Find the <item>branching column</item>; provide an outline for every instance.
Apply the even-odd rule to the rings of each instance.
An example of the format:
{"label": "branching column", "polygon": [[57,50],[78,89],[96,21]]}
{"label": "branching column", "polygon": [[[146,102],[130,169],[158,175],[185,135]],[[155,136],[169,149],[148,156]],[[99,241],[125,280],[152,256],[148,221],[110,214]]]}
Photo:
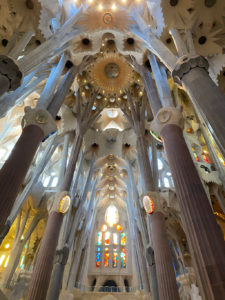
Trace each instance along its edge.
{"label": "branching column", "polygon": [[[42,102],[42,108],[31,109],[30,107],[25,107],[25,114],[22,123],[23,131],[12,152],[0,171],[0,203],[1,207],[0,214],[0,233],[3,229],[3,227],[15,201],[17,194],[36,152],[41,141],[56,131],[55,119],[54,119],[70,88],[69,84],[63,87],[61,83],[52,101],[58,102],[56,106],[50,106],[50,113],[46,108],[43,108],[44,104]],[[86,67],[89,62],[85,59],[79,66],[75,66],[70,69],[66,75],[71,86],[76,74]],[[50,99],[53,95],[49,95]],[[48,106],[48,100],[46,104]],[[63,92],[59,92],[63,90]]]}
{"label": "branching column", "polygon": [[172,262],[172,256],[167,236],[164,218],[164,214],[162,213],[163,209],[160,204],[160,198],[157,192],[150,192],[151,198],[153,199],[155,208],[153,213],[150,218],[151,227],[153,244],[154,248],[154,256],[156,264],[156,270],[158,282],[158,286],[159,296],[160,300],[165,300],[163,299],[171,300],[180,299],[179,296],[177,283],[175,274]]}
{"label": "branching column", "polygon": [[[63,218],[63,214],[58,211],[57,210],[58,205],[57,205],[64,196],[69,194],[70,189],[76,165],[83,140],[83,136],[89,127],[95,119],[99,112],[95,112],[93,117],[91,114],[93,103],[95,99],[96,94],[91,94],[91,98],[89,100],[86,105],[82,106],[82,100],[79,93],[78,94],[76,104],[76,109],[78,124],[76,135],[73,145],[72,150],[66,172],[59,189],[60,191],[53,196],[49,199],[50,203],[54,203],[54,210],[50,213],[48,218],[46,230],[39,251],[42,254],[38,255],[34,270],[32,274],[31,280],[29,285],[28,294],[25,300],[41,300],[46,298],[47,292],[53,267],[53,262],[55,255],[62,222]],[[54,235],[54,242],[52,247],[46,248],[45,242],[50,238],[49,236],[50,234]],[[48,264],[42,264],[43,256],[47,257],[52,256],[53,259],[49,260]],[[56,281],[58,282],[58,277],[55,277]],[[45,281],[43,282],[42,278],[45,278]],[[55,229],[54,226],[54,222],[55,224]]]}
{"label": "branching column", "polygon": [[199,56],[189,55],[187,55],[180,57],[174,70],[172,74],[175,80],[176,81],[183,85],[184,88],[189,95],[191,100],[199,113],[202,117],[211,134],[214,138],[218,146],[224,157],[225,157],[225,124],[224,120],[225,112],[225,96],[216,85],[209,76],[207,71],[208,67],[208,63],[205,58]]}
{"label": "branching column", "polygon": [[152,124],[152,130],[161,135],[164,144],[172,174],[180,206],[182,217],[182,221],[184,225],[188,241],[197,269],[202,296],[204,300],[219,300],[225,298],[225,245],[221,231],[213,213],[206,194],[192,159],[185,142],[182,132],[182,114],[175,108],[164,108],[159,111]]}
{"label": "branching column", "polygon": [[[175,274],[173,268],[172,261],[172,257],[170,251],[168,239],[166,233],[166,229],[164,225],[164,217],[163,212],[159,211],[150,216],[149,215],[151,226],[151,233],[152,237],[155,256],[156,271],[156,275],[154,274],[154,270],[155,269],[151,268],[151,275],[152,287],[154,299],[168,299],[172,300],[179,299],[178,291]],[[135,106],[132,101],[131,97],[128,93],[128,99],[132,116],[132,121],[130,121],[137,135],[137,149],[139,152],[139,154],[143,171],[142,174],[144,185],[144,192],[153,192],[155,188],[149,159],[148,155],[147,146],[144,134],[145,132],[145,119],[144,117],[146,100],[144,96],[141,105],[136,104]],[[158,290],[157,294],[156,278],[154,278],[157,274]],[[158,100],[150,98],[151,101]],[[160,236],[157,235],[160,231]],[[161,104],[157,105],[161,107]],[[156,256],[156,251],[158,253]],[[159,232],[156,230],[159,229]],[[142,72],[143,75],[143,69]]]}
{"label": "branching column", "polygon": [[23,131],[12,152],[0,171],[0,202],[1,206],[0,215],[0,230],[1,232],[8,216],[9,215],[17,195],[20,187],[24,179],[32,161],[37,149],[40,143],[44,138],[46,136],[56,130],[55,122],[51,116],[47,111],[43,111],[27,110],[25,115],[23,119]]}

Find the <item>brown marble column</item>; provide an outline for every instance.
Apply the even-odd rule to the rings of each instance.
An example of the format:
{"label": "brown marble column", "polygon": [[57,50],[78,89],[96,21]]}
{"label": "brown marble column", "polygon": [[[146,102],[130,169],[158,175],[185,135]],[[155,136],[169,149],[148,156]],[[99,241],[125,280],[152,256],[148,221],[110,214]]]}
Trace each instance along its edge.
{"label": "brown marble column", "polygon": [[182,216],[182,220],[185,230],[190,248],[197,268],[202,297],[205,300],[220,300],[225,299],[225,244],[221,231],[213,213],[206,194],[190,154],[187,147],[182,133],[182,129],[178,126],[173,124],[168,124],[163,127],[161,134],[167,155],[173,178],[180,206]]}
{"label": "brown marble column", "polygon": [[[198,67],[190,70],[189,73],[184,75],[182,79],[183,86],[189,95],[193,103],[198,109],[207,126],[209,122],[208,128],[211,134],[214,138],[220,150],[225,157],[225,120],[225,95],[212,80],[206,70]],[[198,83],[196,86],[196,79]]]}
{"label": "brown marble column", "polygon": [[49,215],[47,225],[41,244],[38,254],[35,267],[30,280],[29,287],[27,294],[25,298],[27,300],[42,300],[46,299],[46,296],[54,261],[57,243],[63,218],[63,214],[59,213],[53,210]]}
{"label": "brown marble column", "polygon": [[164,222],[164,217],[163,213],[159,212],[155,212],[151,217],[149,215],[151,221],[152,237],[153,242],[155,259],[156,263],[156,270],[158,282],[158,288],[159,296],[160,300],[179,300],[178,288],[176,280],[175,274],[172,263],[172,257],[166,233],[166,230]]}
{"label": "brown marble column", "polygon": [[7,218],[11,210],[17,195],[32,161],[38,147],[40,143],[44,137],[44,134],[40,127],[35,125],[29,125],[23,129],[22,133],[20,137],[14,147],[9,157],[4,164],[0,171],[0,228],[0,232],[2,231]]}
{"label": "brown marble column", "polygon": [[178,59],[176,67],[172,73],[174,80],[181,83],[185,90],[189,95],[192,102],[201,116],[211,134],[214,138],[222,154],[225,156],[225,133],[224,135],[225,127],[224,117],[225,115],[225,96],[223,92],[219,89],[210,77],[208,73],[208,64],[207,60],[203,57],[199,56],[184,55]]}

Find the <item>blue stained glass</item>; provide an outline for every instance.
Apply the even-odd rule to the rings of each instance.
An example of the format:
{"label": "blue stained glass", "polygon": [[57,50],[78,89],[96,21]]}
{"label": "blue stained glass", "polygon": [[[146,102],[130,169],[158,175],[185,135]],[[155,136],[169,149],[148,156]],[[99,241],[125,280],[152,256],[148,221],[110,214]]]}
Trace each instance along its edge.
{"label": "blue stained glass", "polygon": [[101,261],[101,252],[96,252],[96,267],[100,267]]}
{"label": "blue stained glass", "polygon": [[101,248],[99,247],[97,247],[97,251],[100,252],[101,250]]}

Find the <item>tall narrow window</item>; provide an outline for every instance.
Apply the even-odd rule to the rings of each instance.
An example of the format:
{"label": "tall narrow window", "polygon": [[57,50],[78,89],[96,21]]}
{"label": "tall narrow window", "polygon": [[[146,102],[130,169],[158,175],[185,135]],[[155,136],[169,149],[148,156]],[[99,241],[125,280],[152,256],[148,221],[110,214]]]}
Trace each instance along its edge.
{"label": "tall narrow window", "polygon": [[117,208],[113,205],[110,205],[107,209],[106,211],[105,218],[106,223],[111,227],[115,226],[119,221],[119,216]]}
{"label": "tall narrow window", "polygon": [[[118,264],[118,253],[113,251],[113,263],[112,264],[113,268],[117,268]],[[116,250],[115,248],[114,250]]]}
{"label": "tall narrow window", "polygon": [[[99,268],[101,264],[101,253],[102,252],[98,251],[96,253],[96,267]],[[100,248],[99,246],[99,250],[102,250]]]}
{"label": "tall narrow window", "polygon": [[109,266],[109,248],[107,248],[109,247],[105,248],[104,259],[104,266],[107,267]]}
{"label": "tall narrow window", "polygon": [[113,245],[118,245],[118,234],[117,233],[113,233]]}
{"label": "tall narrow window", "polygon": [[105,234],[105,245],[110,245],[110,233],[108,230]]}
{"label": "tall narrow window", "polygon": [[121,245],[124,246],[126,245],[126,237],[125,233],[121,233]]}
{"label": "tall narrow window", "polygon": [[126,253],[125,248],[122,248],[121,257],[121,266],[122,268],[126,268]]}
{"label": "tall narrow window", "polygon": [[97,246],[98,245],[102,245],[102,236],[103,236],[102,232],[98,232]]}

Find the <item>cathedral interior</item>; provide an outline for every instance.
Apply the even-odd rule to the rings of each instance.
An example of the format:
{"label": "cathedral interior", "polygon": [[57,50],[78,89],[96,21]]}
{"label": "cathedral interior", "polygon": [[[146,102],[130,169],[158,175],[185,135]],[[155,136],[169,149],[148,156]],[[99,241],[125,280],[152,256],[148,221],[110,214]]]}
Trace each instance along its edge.
{"label": "cathedral interior", "polygon": [[225,43],[225,0],[0,0],[0,300],[136,300],[225,300]]}

